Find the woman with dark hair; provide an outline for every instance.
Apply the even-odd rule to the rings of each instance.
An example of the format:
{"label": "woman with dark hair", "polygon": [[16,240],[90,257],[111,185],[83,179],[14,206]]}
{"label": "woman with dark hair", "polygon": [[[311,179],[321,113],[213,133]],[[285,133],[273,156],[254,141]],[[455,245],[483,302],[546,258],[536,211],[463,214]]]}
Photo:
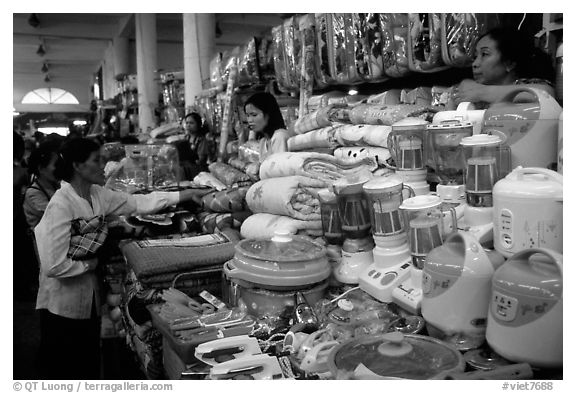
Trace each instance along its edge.
{"label": "woman with dark hair", "polygon": [[195,112],[190,112],[183,118],[183,127],[186,133],[186,138],[189,144],[192,153],[191,157],[185,157],[185,159],[200,167],[200,171],[207,170],[207,166],[214,154],[214,148],[213,144],[207,137],[206,129],[203,124],[201,116]]}
{"label": "woman with dark hair", "polygon": [[59,181],[54,174],[60,142],[55,140],[50,141],[46,140],[40,144],[38,148],[32,152],[30,156],[28,166],[33,178],[32,182],[26,191],[23,204],[24,212],[28,226],[32,229],[39,223],[49,201],[59,187]]}
{"label": "woman with dark hair", "polygon": [[[541,50],[535,47],[531,39],[515,28],[500,27],[489,31],[480,37],[476,45],[474,61],[472,65],[473,80],[466,79],[453,89],[453,99],[456,105],[462,102],[470,102],[488,104],[498,102],[521,84],[540,89],[554,96],[554,90],[551,82],[554,78],[554,70],[551,58]],[[527,95],[521,95],[518,99],[525,99]]]}
{"label": "woman with dark hair", "polygon": [[287,151],[287,140],[289,136],[281,113],[277,102],[275,98],[272,94],[265,92],[256,93],[249,97],[244,104],[244,108],[250,130],[255,133],[256,139],[260,141],[260,161],[264,160],[267,156],[274,153]]}
{"label": "woman with dark hair", "polygon": [[111,216],[153,213],[165,207],[189,200],[200,201],[200,190],[185,190],[178,192],[155,192],[145,195],[132,195],[104,188],[104,172],[100,157],[100,145],[91,140],[80,138],[66,141],[60,151],[56,164],[56,177],[63,179],[61,186],[52,197],[40,222],[35,228],[35,232],[41,266],[36,308],[41,312],[41,337],[39,363],[43,379],[96,379],[100,377],[99,339],[100,289],[95,270],[98,263],[98,252],[107,235],[107,218]]}

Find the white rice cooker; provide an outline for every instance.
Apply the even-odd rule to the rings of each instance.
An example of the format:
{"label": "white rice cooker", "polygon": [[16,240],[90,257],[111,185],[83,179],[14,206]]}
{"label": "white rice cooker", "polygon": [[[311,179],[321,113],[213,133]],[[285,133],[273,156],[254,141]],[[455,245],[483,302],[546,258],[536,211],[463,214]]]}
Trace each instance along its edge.
{"label": "white rice cooker", "polygon": [[493,194],[494,248],[504,256],[509,257],[515,253],[528,248],[542,247],[553,250],[559,253],[563,253],[563,176],[554,171],[542,168],[524,168],[518,167],[494,185]]}
{"label": "white rice cooker", "polygon": [[[483,133],[499,135],[511,149],[511,167],[521,166],[530,167],[548,167],[557,160],[558,141],[558,126],[559,118],[562,108],[551,95],[542,90],[535,88],[519,86],[507,95],[499,102],[491,105],[484,114]],[[531,95],[536,99],[531,102],[520,101],[525,94]]]}
{"label": "white rice cooker", "polygon": [[509,361],[521,363],[525,362],[534,367],[545,368],[561,367],[563,356],[563,258],[559,253],[543,248],[534,248],[517,252],[495,272],[492,281],[492,289],[486,334],[487,342],[494,351]]}

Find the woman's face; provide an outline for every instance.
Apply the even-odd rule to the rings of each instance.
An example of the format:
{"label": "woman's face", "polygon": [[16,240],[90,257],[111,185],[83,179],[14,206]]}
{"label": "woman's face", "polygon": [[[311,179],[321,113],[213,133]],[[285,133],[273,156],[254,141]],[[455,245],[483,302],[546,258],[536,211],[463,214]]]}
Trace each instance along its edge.
{"label": "woman's face", "polygon": [[84,180],[92,184],[97,184],[101,185],[105,184],[105,179],[103,167],[101,163],[100,151],[94,151],[85,162],[76,164],[76,173]]}
{"label": "woman's face", "polygon": [[199,131],[199,126],[196,121],[192,116],[185,118],[185,131],[189,134],[195,134]]}
{"label": "woman's face", "polygon": [[507,71],[507,64],[502,60],[501,53],[497,46],[497,43],[490,36],[485,36],[479,40],[476,46],[475,59],[472,65],[473,77],[476,82],[487,85],[499,85],[508,83],[511,76],[509,71]]}
{"label": "woman's face", "polygon": [[39,177],[43,178],[44,179],[53,184],[57,184],[58,182],[54,174],[55,170],[55,167],[57,159],[57,156],[54,152],[51,156],[50,160],[47,165],[48,166],[42,167],[40,167],[38,171],[39,173]]}
{"label": "woman's face", "polygon": [[254,131],[257,133],[263,132],[268,123],[268,115],[263,113],[260,109],[251,104],[247,104],[245,108],[246,116],[247,116],[247,120],[250,130]]}

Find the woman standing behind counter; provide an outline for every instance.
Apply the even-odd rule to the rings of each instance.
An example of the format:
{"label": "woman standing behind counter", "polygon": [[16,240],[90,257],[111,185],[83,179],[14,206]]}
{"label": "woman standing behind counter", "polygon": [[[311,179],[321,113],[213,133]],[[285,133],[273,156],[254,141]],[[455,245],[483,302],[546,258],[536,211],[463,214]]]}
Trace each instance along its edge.
{"label": "woman standing behind counter", "polygon": [[245,103],[244,108],[250,130],[255,133],[255,137],[259,141],[260,163],[268,156],[274,153],[288,151],[287,142],[289,135],[277,102],[273,95],[265,92],[256,93],[249,97]]}
{"label": "woman standing behind counter", "polygon": [[97,253],[107,235],[106,218],[113,215],[148,214],[183,201],[199,199],[198,190],[186,190],[178,192],[154,192],[147,195],[132,195],[103,188],[104,173],[100,158],[100,146],[94,141],[80,138],[67,141],[62,147],[56,165],[56,177],[63,179],[60,189],[53,195],[40,222],[35,229],[35,233],[41,265],[36,308],[40,310],[41,334],[39,365],[42,379],[98,379],[100,375],[99,329],[100,323],[100,290],[95,270],[98,263]]}
{"label": "woman standing behind counter", "polygon": [[[554,70],[551,59],[542,51],[535,47],[531,39],[518,30],[511,28],[496,28],[481,36],[476,45],[474,61],[472,65],[473,76],[474,80],[466,79],[453,89],[452,96],[455,105],[464,102],[478,103],[480,107],[485,107],[492,103],[498,102],[512,91],[523,85],[541,89],[554,96],[554,89],[551,83],[554,79]],[[527,94],[519,95],[519,99],[528,99]]]}

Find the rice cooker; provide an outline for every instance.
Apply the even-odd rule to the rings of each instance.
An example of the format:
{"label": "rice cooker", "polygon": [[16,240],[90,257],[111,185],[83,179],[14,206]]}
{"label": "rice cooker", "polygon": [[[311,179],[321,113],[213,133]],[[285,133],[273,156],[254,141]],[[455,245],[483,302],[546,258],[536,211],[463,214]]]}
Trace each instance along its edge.
{"label": "rice cooker", "polygon": [[497,253],[484,250],[476,238],[469,234],[457,232],[448,236],[443,245],[435,248],[428,254],[423,269],[422,287],[423,291],[422,308],[421,312],[427,324],[429,334],[453,345],[461,351],[480,347],[485,342],[485,335],[492,277],[496,269],[504,262],[504,258]]}
{"label": "rice cooker", "polygon": [[[521,166],[530,167],[548,167],[557,160],[558,121],[562,108],[551,95],[537,88],[519,86],[504,97],[500,102],[492,104],[485,112],[482,132],[499,135],[511,149],[511,167]],[[517,102],[520,94],[529,94],[535,98],[534,102]]]}
{"label": "rice cooker", "polygon": [[254,317],[277,317],[294,308],[295,293],[300,292],[311,306],[322,298],[328,285],[331,270],[324,247],[301,236],[292,235],[282,232],[276,232],[271,239],[244,239],[236,244],[234,258],[223,265],[224,282],[223,295],[226,302],[233,306],[237,305],[240,299],[246,304],[248,312]]}
{"label": "rice cooker", "polygon": [[504,256],[509,257],[515,253],[528,248],[544,247],[562,253],[563,249],[563,176],[554,171],[542,168],[523,168],[519,167],[495,184],[493,190],[494,248]]}
{"label": "rice cooker", "polygon": [[543,368],[561,367],[563,357],[563,260],[562,255],[552,250],[541,248],[525,249],[515,254],[495,272],[492,281],[492,288],[486,338],[489,345],[499,355],[513,362],[525,362],[534,367]]}

